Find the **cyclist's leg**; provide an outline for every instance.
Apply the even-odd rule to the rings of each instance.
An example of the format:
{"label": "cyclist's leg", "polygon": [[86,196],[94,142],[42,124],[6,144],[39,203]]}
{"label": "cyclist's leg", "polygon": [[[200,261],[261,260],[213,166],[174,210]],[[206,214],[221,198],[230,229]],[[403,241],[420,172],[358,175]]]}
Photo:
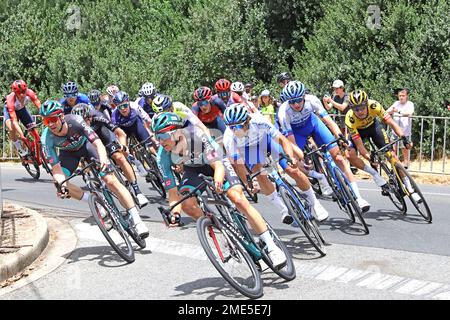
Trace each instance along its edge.
{"label": "cyclist's leg", "polygon": [[[82,156],[80,150],[74,151],[61,150],[58,158],[59,158],[62,171],[66,178],[70,176],[77,168],[79,163]],[[68,181],[67,183],[67,188],[69,192],[70,197],[77,200],[87,202],[88,200],[88,193],[83,191],[80,187]]]}
{"label": "cyclist's leg", "polygon": [[18,119],[16,117],[16,120],[12,120],[8,111],[7,110],[6,106],[4,106],[4,119],[7,130],[9,134],[9,137],[12,143],[15,147],[19,154],[23,156],[27,154],[27,149],[24,147],[20,138],[24,136],[22,131],[18,123]]}

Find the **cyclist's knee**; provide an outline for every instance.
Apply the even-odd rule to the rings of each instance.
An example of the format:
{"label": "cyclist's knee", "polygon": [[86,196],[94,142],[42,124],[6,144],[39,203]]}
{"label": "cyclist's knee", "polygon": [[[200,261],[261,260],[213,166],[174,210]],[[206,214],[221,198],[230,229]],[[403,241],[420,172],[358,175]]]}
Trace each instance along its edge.
{"label": "cyclist's knee", "polygon": [[196,220],[202,216],[203,214],[200,209],[198,205],[195,201],[187,201],[187,200],[182,203],[182,209],[186,214],[190,216],[194,219]]}

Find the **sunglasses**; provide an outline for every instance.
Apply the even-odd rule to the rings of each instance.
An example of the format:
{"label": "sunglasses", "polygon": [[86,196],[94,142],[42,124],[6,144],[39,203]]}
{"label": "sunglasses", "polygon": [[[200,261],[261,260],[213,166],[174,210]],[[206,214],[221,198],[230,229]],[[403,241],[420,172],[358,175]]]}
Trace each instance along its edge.
{"label": "sunglasses", "polygon": [[302,103],[301,102],[305,99],[303,98],[294,98],[296,99],[292,99],[287,102],[291,105],[296,104]]}
{"label": "sunglasses", "polygon": [[200,108],[201,107],[208,105],[209,101],[207,100],[200,100],[202,101],[198,101],[197,104]]}
{"label": "sunglasses", "polygon": [[235,124],[233,125],[229,125],[229,128],[234,131],[236,130],[240,130],[244,128],[245,126],[245,124]]}
{"label": "sunglasses", "polygon": [[75,98],[77,97],[77,94],[67,94],[69,95],[64,95],[64,97],[68,99]]}
{"label": "sunglasses", "polygon": [[353,107],[352,109],[357,112],[360,112],[365,110],[366,109],[366,105],[365,104],[361,104],[363,105]]}
{"label": "sunglasses", "polygon": [[117,106],[117,107],[119,110],[123,110],[128,108],[129,107],[129,103],[126,103],[122,104]]}
{"label": "sunglasses", "polygon": [[171,139],[172,141],[172,135],[173,131],[165,133],[161,133],[155,134],[155,136],[158,141],[162,140],[166,140]]}
{"label": "sunglasses", "polygon": [[224,98],[228,97],[229,96],[229,92],[219,92],[218,95],[219,97]]}
{"label": "sunglasses", "polygon": [[53,117],[49,117],[43,118],[43,123],[46,127],[47,126],[51,123],[56,123],[59,119],[59,117],[57,116]]}

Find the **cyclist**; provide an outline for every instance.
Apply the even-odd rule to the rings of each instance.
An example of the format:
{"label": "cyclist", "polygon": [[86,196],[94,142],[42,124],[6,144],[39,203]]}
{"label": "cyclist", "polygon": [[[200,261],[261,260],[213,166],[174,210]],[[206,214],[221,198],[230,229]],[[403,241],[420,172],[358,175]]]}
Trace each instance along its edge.
{"label": "cyclist", "polygon": [[87,104],[79,104],[72,109],[72,113],[80,116],[84,119],[88,126],[90,126],[98,136],[102,142],[104,144],[109,156],[122,170],[125,176],[130,183],[136,196],[139,206],[142,207],[148,204],[148,200],[142,193],[137,183],[136,177],[130,164],[127,160],[122,150],[126,151],[126,139],[127,137],[124,131],[116,125],[110,122],[103,113],[96,110],[91,110]]}
{"label": "cyclist", "polygon": [[282,88],[284,88],[288,82],[292,80],[292,79],[291,75],[287,72],[283,72],[278,75],[277,76],[277,81],[278,85]]}
{"label": "cyclist", "polygon": [[[23,132],[19,125],[18,120],[28,129],[33,129],[36,125],[32,118],[30,113],[26,108],[26,104],[31,101],[39,110],[41,103],[36,94],[33,90],[29,89],[25,81],[21,80],[16,80],[11,85],[12,92],[6,96],[6,99],[4,107],[4,118],[5,124],[10,135],[10,138],[21,157],[25,157],[28,153],[27,149],[23,146],[20,138],[24,136]],[[30,131],[34,135],[35,139],[40,139],[38,134],[34,129]]]}
{"label": "cyclist", "polygon": [[184,121],[185,125],[191,124],[197,127],[203,131],[208,137],[211,137],[209,130],[200,120],[193,112],[193,111],[181,102],[175,101],[169,96],[161,94],[157,94],[153,100],[152,107],[155,113],[158,114],[162,112],[172,112],[177,114]]}
{"label": "cyclist", "polygon": [[[228,126],[225,132],[223,140],[227,155],[232,160],[233,166],[241,178],[242,181],[246,181],[247,165],[253,173],[260,170],[265,163],[265,159],[269,151],[276,162],[278,160],[280,165],[285,172],[296,181],[301,193],[307,197],[308,202],[320,221],[325,220],[328,216],[328,212],[324,209],[316,198],[308,179],[301,171],[296,168],[297,164],[297,160],[293,156],[292,144],[266,119],[260,114],[250,114],[244,104],[233,104],[225,111],[224,118],[224,122]],[[281,210],[283,223],[290,224],[293,222],[293,218],[288,214],[288,210],[283,201],[277,193],[275,187],[266,175],[259,175],[257,179],[262,192]],[[290,167],[285,159],[279,156],[283,153],[287,154],[292,160]]]}
{"label": "cyclist", "polygon": [[220,99],[224,102],[226,106],[229,106],[228,102],[230,99],[231,93],[230,91],[231,83],[229,80],[225,79],[220,79],[216,81],[215,85],[216,95],[213,97],[216,97]]}
{"label": "cyclist", "polygon": [[[318,145],[326,144],[334,140],[334,137],[342,136],[339,128],[323,107],[319,99],[313,95],[305,94],[305,86],[299,81],[290,81],[283,89],[283,97],[286,101],[281,106],[279,112],[279,119],[282,130],[287,133],[289,140],[294,143],[301,149],[303,149],[310,135]],[[341,154],[338,144],[334,143],[328,147],[328,151],[337,165],[341,169],[348,179],[356,197],[357,203],[363,212],[367,212],[370,208],[370,204],[361,197],[356,181],[356,179],[351,171],[348,163]]]}
{"label": "cyclist", "polygon": [[[64,115],[64,110],[61,104],[57,101],[50,100],[45,102],[40,109],[40,114],[43,118],[43,122],[46,127],[43,132],[41,138],[44,154],[52,168],[52,172],[55,182],[61,183],[75,171],[81,158],[89,159],[94,158],[102,164],[100,169],[104,174],[103,178],[108,187],[118,198],[122,206],[126,208],[127,212],[131,215],[137,231],[142,238],[149,236],[149,231],[141,219],[132,197],[128,191],[115,177],[110,171],[109,166],[110,165],[105,147],[93,129],[86,124],[82,117],[71,114]],[[65,198],[69,197],[86,202],[87,202],[90,196],[79,187],[66,181],[62,186],[61,193],[58,190],[58,197]],[[56,152],[59,148],[59,154]]]}
{"label": "cyclist", "polygon": [[115,105],[113,102],[114,95],[118,92],[120,91],[117,85],[111,84],[113,85],[109,85],[106,90],[109,100],[111,106],[113,110],[114,110],[116,106]]}
{"label": "cyclist", "polygon": [[152,107],[152,103],[155,96],[157,92],[155,87],[153,83],[147,82],[142,85],[141,90],[142,96],[138,101],[139,106],[141,106],[145,112],[147,112],[151,119],[154,115],[154,111]]}
{"label": "cyclist", "polygon": [[192,111],[200,120],[207,128],[219,130],[223,134],[226,128],[222,118],[225,111],[226,107],[225,103],[220,99],[216,97],[212,97],[212,90],[208,87],[198,87],[194,92],[193,96],[195,101],[192,107]]}
{"label": "cyclist", "polygon": [[[251,226],[265,243],[268,247],[268,254],[276,267],[282,267],[286,262],[286,257],[281,249],[275,245],[264,220],[256,209],[252,207],[244,195],[237,175],[234,171],[228,159],[221,160],[218,150],[209,141],[208,137],[200,130],[191,124],[185,127],[185,123],[177,114],[168,112],[157,115],[152,121],[152,129],[160,143],[158,154],[158,165],[164,177],[165,185],[169,195],[169,204],[173,205],[179,198],[174,177],[171,169],[172,165],[184,164],[184,171],[181,184],[179,188],[181,193],[191,190],[199,185],[203,181],[198,177],[201,173],[208,176],[213,176],[216,189],[219,193],[226,192],[227,196],[236,206],[241,213],[245,214]],[[170,223],[175,226],[179,223],[181,210],[197,221],[203,214],[196,199],[189,198],[173,210],[175,212],[167,217]]]}
{"label": "cyclist", "polygon": [[70,114],[72,108],[77,104],[81,103],[85,103],[89,105],[93,110],[94,108],[89,99],[87,95],[79,93],[77,83],[70,81],[62,86],[62,90],[65,97],[59,100],[64,109],[64,114]]}
{"label": "cyclist", "polygon": [[106,118],[110,121],[111,121],[112,109],[110,105],[109,104],[108,100],[102,99],[101,93],[99,90],[93,89],[95,90],[91,90],[88,94],[88,97],[95,109],[95,110],[99,111],[104,114]]}
{"label": "cyclist", "polygon": [[250,113],[259,113],[258,109],[256,108],[252,102],[247,100],[244,95],[245,89],[244,84],[241,82],[233,82],[231,85],[230,89],[233,94],[230,97],[227,107],[230,106],[235,103],[240,103],[244,105],[246,105],[249,110]]}
{"label": "cyclist", "polygon": [[[378,101],[370,99],[365,91],[361,90],[354,90],[349,95],[349,103],[350,109],[346,115],[345,122],[349,130],[351,145],[349,152],[349,160],[352,165],[371,174],[376,184],[382,188],[383,195],[389,195],[385,189],[386,182],[374,168],[365,164],[363,160],[357,156],[356,150],[360,153],[363,158],[371,162],[370,154],[364,146],[363,140],[370,138],[379,149],[389,143],[389,139],[384,129],[379,121],[381,120],[386,124],[391,127],[397,136],[402,138],[406,148],[410,149],[413,145],[400,127],[384,109]],[[405,176],[402,180],[416,202],[420,202],[420,196],[415,192],[411,185],[409,178]],[[390,154],[397,159],[398,164],[401,165],[398,160],[394,152]]]}

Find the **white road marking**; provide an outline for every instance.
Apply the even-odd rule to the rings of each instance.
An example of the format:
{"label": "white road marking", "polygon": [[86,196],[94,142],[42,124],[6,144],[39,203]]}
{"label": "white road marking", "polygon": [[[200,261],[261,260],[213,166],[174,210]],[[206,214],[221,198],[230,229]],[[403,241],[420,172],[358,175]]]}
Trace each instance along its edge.
{"label": "white road marking", "polygon": [[[427,192],[423,192],[422,190],[422,194],[424,195],[428,195],[445,196],[450,196],[450,193],[441,193]],[[359,188],[359,190],[368,191],[372,191],[381,192],[381,190],[380,188],[376,189],[370,188]]]}

